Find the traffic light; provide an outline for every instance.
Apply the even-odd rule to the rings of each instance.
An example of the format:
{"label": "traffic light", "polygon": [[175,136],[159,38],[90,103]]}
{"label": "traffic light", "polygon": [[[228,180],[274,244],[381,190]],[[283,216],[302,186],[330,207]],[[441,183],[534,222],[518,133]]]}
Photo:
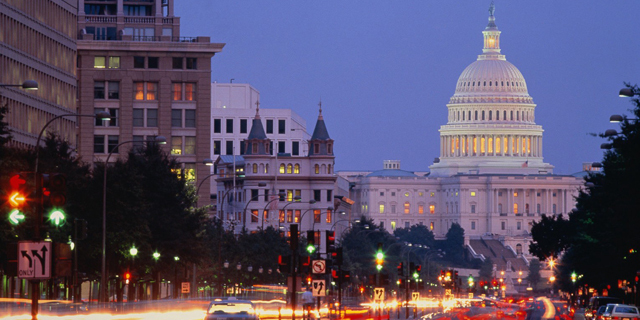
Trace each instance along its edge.
{"label": "traffic light", "polygon": [[53,209],[49,214],[49,220],[54,226],[58,227],[64,224],[66,217],[65,212],[59,209]]}
{"label": "traffic light", "polygon": [[575,283],[577,279],[577,275],[576,272],[572,272],[571,275],[571,280],[574,284]]}
{"label": "traffic light", "polygon": [[307,244],[306,248],[307,252],[311,255],[315,252],[316,249],[315,244],[315,231],[311,230],[310,230],[308,231],[307,232]]}
{"label": "traffic light", "polygon": [[279,255],[278,258],[278,266],[280,273],[290,273],[291,271],[291,256],[289,255]]}
{"label": "traffic light", "polygon": [[332,253],[333,263],[334,265],[338,265],[338,266],[343,264],[343,249],[342,247],[338,247],[335,252]]}
{"label": "traffic light", "polygon": [[125,284],[129,284],[131,277],[131,273],[127,271],[128,272],[125,272],[124,276]]}
{"label": "traffic light", "polygon": [[310,273],[311,259],[311,257],[307,257],[309,256],[305,257],[299,257],[299,267],[298,269],[300,273]]}
{"label": "traffic light", "polygon": [[382,243],[378,243],[377,245],[376,258],[376,268],[378,271],[379,272],[381,271],[383,267],[384,257],[384,253],[382,249]]}
{"label": "traffic light", "polygon": [[42,174],[43,198],[44,200],[43,207],[48,207],[59,208],[65,205],[66,201],[67,184],[67,180],[65,175],[60,173],[53,173],[49,174]]}
{"label": "traffic light", "polygon": [[312,279],[312,277],[311,276],[307,276],[306,281],[307,281],[307,285],[311,285]]}
{"label": "traffic light", "polygon": [[7,198],[7,202],[12,209],[9,211],[9,215],[8,219],[12,224],[17,225],[25,219],[24,208],[26,204],[28,199],[26,186],[28,174],[26,173],[16,173],[11,175],[10,181],[10,188],[9,193]]}
{"label": "traffic light", "polygon": [[401,261],[397,267],[397,275],[401,277],[404,275],[403,268],[403,264]]}
{"label": "traffic light", "polygon": [[326,231],[325,235],[326,239],[326,251],[327,253],[334,252],[336,251],[335,242],[335,231]]}
{"label": "traffic light", "polygon": [[413,277],[416,279],[418,279],[421,271],[421,265],[416,265],[414,270]]}

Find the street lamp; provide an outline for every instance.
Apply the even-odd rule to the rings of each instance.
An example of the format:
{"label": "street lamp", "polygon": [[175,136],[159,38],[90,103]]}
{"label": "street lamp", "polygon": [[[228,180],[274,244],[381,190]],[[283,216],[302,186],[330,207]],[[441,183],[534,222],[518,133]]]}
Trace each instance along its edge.
{"label": "street lamp", "polygon": [[[295,200],[284,205],[281,211],[285,212],[285,216],[286,214],[286,207],[292,204],[297,203],[301,203],[298,201],[302,198],[300,196],[296,196],[292,199]],[[305,203],[314,204],[316,203],[316,200],[312,199]],[[278,228],[280,227],[281,221],[280,217],[278,217]]]}
{"label": "street lamp", "polygon": [[[109,160],[114,151],[118,150],[119,147],[124,144],[138,142],[134,140],[128,140],[120,143],[111,149],[104,163],[103,190],[103,219],[102,242],[102,270],[100,288],[100,296],[103,302],[106,302],[106,281],[107,277],[106,272],[106,218],[107,188],[107,172]],[[161,144],[166,144],[166,138],[163,136],[156,136],[151,142],[155,142]]]}
{"label": "street lamp", "polygon": [[34,80],[27,80],[20,84],[0,84],[0,87],[20,87],[28,91],[33,91],[38,90],[38,83]]}
{"label": "street lamp", "polygon": [[[257,196],[251,198],[246,204],[243,210],[243,215],[242,219],[243,223],[243,230],[246,229],[246,211],[248,207],[249,204],[260,197],[265,195],[263,192],[262,194],[258,194]],[[273,199],[270,200],[267,204],[267,205],[274,201],[278,200],[281,198],[286,196],[286,194],[284,193],[278,193],[277,197]],[[262,225],[263,227],[264,222],[264,218],[263,217]],[[261,186],[260,183],[259,186]]]}
{"label": "street lamp", "polygon": [[627,88],[624,88],[619,91],[619,96],[622,97],[632,97],[635,95],[640,95],[640,93],[636,92],[631,88]]}

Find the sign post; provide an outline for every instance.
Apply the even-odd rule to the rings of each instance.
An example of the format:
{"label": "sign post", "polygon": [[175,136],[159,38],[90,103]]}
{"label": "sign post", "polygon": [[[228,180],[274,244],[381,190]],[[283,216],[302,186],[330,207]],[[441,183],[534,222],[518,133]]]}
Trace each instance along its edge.
{"label": "sign post", "polygon": [[325,295],[326,290],[325,289],[325,280],[313,280],[312,283],[312,292],[314,297],[324,297]]}

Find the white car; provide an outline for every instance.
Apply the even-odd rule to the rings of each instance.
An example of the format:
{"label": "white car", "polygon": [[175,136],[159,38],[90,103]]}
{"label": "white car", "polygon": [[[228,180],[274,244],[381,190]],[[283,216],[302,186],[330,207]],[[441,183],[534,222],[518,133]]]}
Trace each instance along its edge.
{"label": "white car", "polygon": [[640,320],[640,315],[637,307],[629,305],[619,304],[607,304],[606,308],[603,314],[603,318],[606,320]]}

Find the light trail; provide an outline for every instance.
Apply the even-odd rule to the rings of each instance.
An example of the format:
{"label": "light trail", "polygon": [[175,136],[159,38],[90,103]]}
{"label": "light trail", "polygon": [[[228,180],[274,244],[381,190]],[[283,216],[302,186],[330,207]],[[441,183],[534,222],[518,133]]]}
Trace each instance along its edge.
{"label": "light trail", "polygon": [[[89,314],[67,315],[54,315],[38,314],[38,320],[119,320],[172,320],[176,319],[187,320],[200,320],[204,319],[205,311],[201,309],[195,310],[187,310],[160,312],[146,312],[123,314],[97,313]],[[4,317],[0,317],[0,320],[31,320],[31,316],[28,312],[24,314]]]}

